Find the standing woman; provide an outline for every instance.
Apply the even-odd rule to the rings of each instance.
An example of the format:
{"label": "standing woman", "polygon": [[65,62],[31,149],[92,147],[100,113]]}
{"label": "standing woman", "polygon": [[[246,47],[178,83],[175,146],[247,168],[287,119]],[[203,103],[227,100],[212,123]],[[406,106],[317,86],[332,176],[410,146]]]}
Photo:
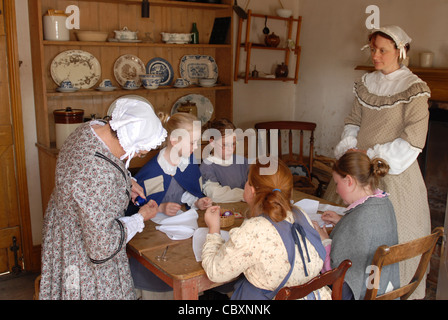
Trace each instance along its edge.
{"label": "standing woman", "polygon": [[[406,57],[411,39],[399,26],[389,26],[374,30],[369,37],[369,44],[372,60],[376,71],[364,75],[360,81],[354,84],[355,101],[351,112],[345,120],[345,125],[341,140],[335,149],[335,155],[338,160],[346,151],[355,151],[366,152],[371,159],[378,157],[384,159],[390,166],[389,174],[383,179],[380,188],[389,193],[396,213],[399,240],[400,244],[430,234],[430,215],[426,187],[417,160],[418,156],[425,144],[429,118],[428,101],[430,90],[426,84],[400,62]],[[418,264],[418,257],[408,262],[400,263],[400,280],[402,284],[410,281]],[[332,201],[336,201],[335,184],[332,180],[324,198]],[[421,284],[411,298],[417,299],[425,297],[425,280]]]}
{"label": "standing woman", "polygon": [[42,269],[39,299],[136,299],[126,251],[126,243],[138,232],[142,232],[145,221],[155,216],[158,207],[153,201],[141,208],[139,212],[129,217],[123,217],[130,199],[134,200],[139,195],[144,196],[143,190],[131,177],[127,169],[132,158],[143,155],[163,142],[166,136],[166,132],[149,104],[133,99],[119,99],[116,104],[110,122],[92,121],[81,125],[66,141],[60,151],[57,162],[55,186],[46,211],[43,232],[42,255]]}

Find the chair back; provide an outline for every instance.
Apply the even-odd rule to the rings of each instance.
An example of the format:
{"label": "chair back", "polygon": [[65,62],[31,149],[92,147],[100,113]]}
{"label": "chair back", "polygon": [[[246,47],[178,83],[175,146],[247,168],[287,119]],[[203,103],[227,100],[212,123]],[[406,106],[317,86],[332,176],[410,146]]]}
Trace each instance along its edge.
{"label": "chair back", "polygon": [[[371,286],[368,286],[364,300],[393,300],[399,298],[403,300],[407,299],[413,293],[420,283],[426,272],[432,255],[439,238],[443,236],[444,231],[443,227],[437,227],[430,235],[401,244],[390,246],[385,245],[378,247],[373,258],[372,263],[374,267],[370,275],[372,278]],[[380,279],[382,267],[410,259],[421,255],[420,261],[416,271],[410,282],[382,295],[377,296],[378,286]]]}
{"label": "chair back", "polygon": [[[278,130],[278,156],[289,166],[301,166],[307,171],[307,175],[311,182],[311,178],[314,149],[314,131],[316,127],[316,123],[309,122],[289,121],[273,121],[269,122],[255,123],[255,130],[266,129],[267,145],[268,149],[272,155],[270,143],[270,130]],[[281,135],[280,130],[287,130],[288,134],[288,142],[289,146],[287,154],[283,155],[282,150]],[[293,132],[294,130],[298,131],[300,139],[299,154],[293,154]],[[309,148],[309,152],[308,156],[305,155],[303,150],[304,146],[304,140],[303,136],[305,130],[310,132]]]}
{"label": "chair back", "polygon": [[328,285],[332,285],[332,300],[342,300],[342,289],[346,272],[351,267],[352,263],[350,260],[345,260],[336,268],[328,271],[320,275],[315,277],[306,283],[305,284],[291,287],[284,287],[276,294],[275,300],[296,300],[305,297],[312,292],[323,287]]}

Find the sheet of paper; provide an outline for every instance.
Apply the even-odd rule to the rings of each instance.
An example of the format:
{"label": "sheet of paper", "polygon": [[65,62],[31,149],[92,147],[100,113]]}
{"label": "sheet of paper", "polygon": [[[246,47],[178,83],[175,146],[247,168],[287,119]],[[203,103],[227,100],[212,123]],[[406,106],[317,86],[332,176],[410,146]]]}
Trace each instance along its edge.
{"label": "sheet of paper", "polygon": [[332,224],[325,224],[321,217],[321,212],[326,211],[334,211],[340,215],[344,215],[345,208],[341,207],[324,204],[319,203],[319,201],[310,199],[303,199],[293,204],[298,207],[299,207],[306,212],[309,217],[312,221],[316,221],[320,227],[325,225],[329,227]]}
{"label": "sheet of paper", "polygon": [[[202,249],[206,239],[209,229],[207,228],[199,228],[197,229],[196,229],[193,235],[193,239],[192,244],[195,257],[197,262],[203,261],[202,260]],[[220,232],[222,237],[226,243],[229,239],[229,232],[227,231],[221,230]]]}
{"label": "sheet of paper", "polygon": [[152,220],[154,222],[159,224],[159,226],[156,226],[156,230],[163,232],[172,240],[183,240],[191,237],[194,233],[194,232],[198,227],[197,218],[198,220],[198,214],[196,210],[192,209],[184,212],[179,211],[177,215],[173,216],[168,216],[159,212]]}

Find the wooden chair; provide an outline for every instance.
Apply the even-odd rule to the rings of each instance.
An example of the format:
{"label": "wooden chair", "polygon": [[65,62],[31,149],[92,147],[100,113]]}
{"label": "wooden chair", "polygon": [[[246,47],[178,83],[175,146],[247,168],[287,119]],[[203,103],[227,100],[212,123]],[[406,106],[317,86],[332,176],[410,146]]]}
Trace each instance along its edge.
{"label": "wooden chair", "polygon": [[[306,173],[306,177],[302,176],[294,175],[294,186],[297,190],[316,195],[317,186],[312,183],[313,158],[314,152],[314,131],[316,127],[316,123],[293,121],[273,121],[269,122],[261,122],[255,124],[255,129],[259,130],[266,129],[267,149],[271,155],[273,153],[270,144],[270,130],[278,130],[278,155],[288,166],[293,167],[299,166],[304,169]],[[282,154],[282,142],[280,130],[288,130],[288,140],[289,146],[287,154]],[[293,131],[298,131],[300,139],[299,154],[293,153]],[[310,132],[309,149],[309,154],[306,156],[303,151],[304,143],[303,135],[305,130]]]}
{"label": "wooden chair", "polygon": [[306,283],[302,285],[291,287],[285,287],[280,290],[276,295],[275,300],[296,300],[302,298],[306,296],[310,293],[318,289],[328,285],[332,285],[332,300],[342,300],[342,288],[347,270],[351,267],[352,263],[350,260],[345,260],[336,268],[328,271],[312,279]]}
{"label": "wooden chair", "polygon": [[374,278],[374,283],[379,283],[382,267],[407,260],[417,256],[421,255],[420,263],[413,277],[409,283],[401,286],[401,287],[379,296],[376,295],[378,290],[373,284],[372,288],[367,288],[364,300],[393,300],[399,298],[403,300],[408,299],[418,286],[427,271],[428,266],[436,245],[439,238],[443,236],[444,230],[443,226],[434,229],[433,233],[427,236],[401,244],[390,246],[383,245],[377,248],[371,265],[377,266],[376,274]]}

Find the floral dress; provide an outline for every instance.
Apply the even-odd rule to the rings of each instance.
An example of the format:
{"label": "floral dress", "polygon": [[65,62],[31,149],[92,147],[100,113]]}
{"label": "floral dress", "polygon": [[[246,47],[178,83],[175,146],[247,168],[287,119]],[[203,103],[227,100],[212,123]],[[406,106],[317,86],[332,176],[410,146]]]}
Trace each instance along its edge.
{"label": "floral dress", "polygon": [[42,253],[42,269],[39,299],[135,299],[135,295],[126,252],[126,244],[127,230],[118,219],[122,217],[130,199],[131,180],[123,162],[114,156],[91,128],[91,124],[101,124],[97,120],[80,126],[67,140],[60,151],[56,167],[56,182],[44,218]]}
{"label": "floral dress", "polygon": [[[244,221],[241,227],[230,229],[230,238],[226,243],[219,234],[208,234],[202,252],[202,265],[210,280],[216,282],[222,282],[231,280],[243,273],[249,282],[258,288],[269,290],[275,290],[284,279],[290,268],[287,251],[280,235],[272,224],[265,217],[254,217]],[[304,265],[298,252],[296,252],[294,268],[285,286],[294,286],[306,283],[320,273],[323,263],[317,251],[307,239],[307,246],[310,260],[305,260],[309,276],[305,276]],[[322,300],[331,300],[331,290],[327,287],[319,289],[319,294]],[[294,219],[292,213],[289,211],[285,220],[292,223]],[[301,243],[302,251],[306,252],[305,246]],[[312,222],[307,218],[310,224]]]}

